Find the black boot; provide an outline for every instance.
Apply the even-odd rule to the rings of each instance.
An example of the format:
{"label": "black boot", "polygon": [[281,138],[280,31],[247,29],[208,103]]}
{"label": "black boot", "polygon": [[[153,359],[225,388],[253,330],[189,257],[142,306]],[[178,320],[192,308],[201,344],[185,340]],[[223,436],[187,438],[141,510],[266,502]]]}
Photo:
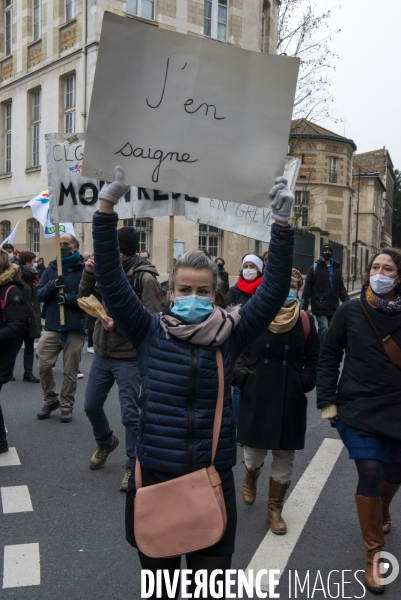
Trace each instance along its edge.
{"label": "black boot", "polygon": [[24,355],[24,372],[23,381],[35,383],[40,383],[40,380],[36,378],[33,374],[34,355]]}

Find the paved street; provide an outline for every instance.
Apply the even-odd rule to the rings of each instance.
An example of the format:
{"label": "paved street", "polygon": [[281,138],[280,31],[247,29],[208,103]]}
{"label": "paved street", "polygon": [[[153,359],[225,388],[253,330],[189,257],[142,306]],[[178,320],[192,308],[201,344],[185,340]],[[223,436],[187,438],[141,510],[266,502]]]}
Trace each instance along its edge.
{"label": "paved street", "polygon": [[[5,600],[122,600],[140,597],[140,568],[136,553],[124,540],[124,496],[118,489],[124,473],[124,435],[120,421],[116,387],[112,391],[107,406],[108,415],[121,442],[117,450],[111,454],[105,467],[98,471],[89,471],[89,459],[96,447],[88,421],[83,411],[83,397],[92,355],[86,353],[86,346],[80,367],[86,378],[79,381],[74,421],[70,424],[60,424],[57,414],[45,421],[36,420],[36,413],[41,405],[41,386],[22,382],[22,355],[18,357],[15,370],[17,381],[6,385],[2,391],[2,403],[10,446],[16,450],[0,456],[0,482],[2,502],[0,506],[0,597]],[[364,567],[365,556],[353,500],[356,480],[355,470],[338,440],[336,432],[322,421],[314,405],[315,397],[313,392],[310,396],[309,422],[305,450],[297,453],[291,492],[284,513],[289,529],[288,536],[279,537],[268,534],[265,516],[269,472],[267,467],[260,479],[258,499],[253,507],[244,506],[240,497],[243,469],[240,448],[235,473],[238,495],[238,534],[233,569],[246,569],[248,565],[260,568],[284,570],[278,590],[281,598],[374,597],[369,591],[365,593],[353,574]],[[392,531],[386,538],[386,550],[401,559],[401,493],[395,499],[392,512],[395,521]],[[386,600],[398,600],[401,596],[401,576],[385,590]],[[309,569],[309,589],[295,593],[294,582],[296,573],[302,585]],[[338,588],[342,570],[347,570],[342,579],[352,582]],[[331,574],[331,589],[327,588],[327,577],[333,569],[341,572]],[[59,383],[61,378],[61,365],[57,364],[55,373]],[[312,593],[319,570],[321,577]]]}

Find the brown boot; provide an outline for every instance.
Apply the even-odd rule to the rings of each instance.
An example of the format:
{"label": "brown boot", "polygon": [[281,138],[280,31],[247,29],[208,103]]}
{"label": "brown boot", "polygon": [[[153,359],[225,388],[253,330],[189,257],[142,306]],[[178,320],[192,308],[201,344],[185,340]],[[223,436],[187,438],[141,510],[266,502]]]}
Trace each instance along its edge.
{"label": "brown boot", "polygon": [[390,515],[389,510],[389,506],[391,502],[399,488],[400,488],[401,484],[392,484],[388,482],[383,479],[381,483],[380,496],[382,508],[383,527],[383,531],[386,535],[390,530],[392,521]]}
{"label": "brown boot", "polygon": [[[367,549],[367,563],[365,573],[365,583],[367,588],[371,591],[377,593],[384,593],[385,586],[377,583],[373,576],[373,563],[376,553],[381,552],[385,543],[383,531],[382,510],[380,498],[372,498],[361,496],[356,493],[355,498],[361,531],[364,543]],[[376,571],[379,576],[379,565],[377,565]]]}
{"label": "brown boot", "polygon": [[270,523],[271,532],[277,535],[283,535],[287,533],[287,527],[285,522],[281,515],[285,496],[288,489],[290,487],[291,481],[284,483],[280,483],[270,477],[268,504],[268,519]]}
{"label": "brown boot", "polygon": [[244,482],[242,488],[242,498],[245,504],[251,505],[255,502],[257,489],[257,480],[259,476],[264,463],[260,467],[256,469],[248,469],[245,465],[245,477]]}

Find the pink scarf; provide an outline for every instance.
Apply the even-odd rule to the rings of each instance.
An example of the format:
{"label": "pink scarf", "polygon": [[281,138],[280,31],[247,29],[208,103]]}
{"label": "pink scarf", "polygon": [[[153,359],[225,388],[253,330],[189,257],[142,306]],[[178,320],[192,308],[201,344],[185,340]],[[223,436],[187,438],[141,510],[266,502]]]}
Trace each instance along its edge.
{"label": "pink scarf", "polygon": [[203,322],[196,324],[184,324],[178,319],[171,315],[165,314],[160,314],[160,324],[168,337],[173,336],[178,339],[199,345],[212,346],[219,346],[227,340],[237,325],[240,319],[239,312],[242,306],[229,307],[225,310],[215,305],[213,313]]}

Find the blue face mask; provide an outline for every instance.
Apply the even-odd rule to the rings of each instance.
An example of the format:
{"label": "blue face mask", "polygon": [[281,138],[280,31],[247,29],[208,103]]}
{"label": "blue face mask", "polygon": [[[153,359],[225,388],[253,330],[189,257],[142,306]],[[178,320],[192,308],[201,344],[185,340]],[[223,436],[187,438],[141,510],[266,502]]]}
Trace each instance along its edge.
{"label": "blue face mask", "polygon": [[290,289],[289,293],[285,302],[284,305],[286,307],[293,303],[297,298],[297,291]]}
{"label": "blue face mask", "polygon": [[174,305],[171,309],[172,313],[183,319],[188,323],[194,324],[202,321],[213,312],[213,298],[195,295],[191,295],[189,296],[178,296],[174,298]]}

